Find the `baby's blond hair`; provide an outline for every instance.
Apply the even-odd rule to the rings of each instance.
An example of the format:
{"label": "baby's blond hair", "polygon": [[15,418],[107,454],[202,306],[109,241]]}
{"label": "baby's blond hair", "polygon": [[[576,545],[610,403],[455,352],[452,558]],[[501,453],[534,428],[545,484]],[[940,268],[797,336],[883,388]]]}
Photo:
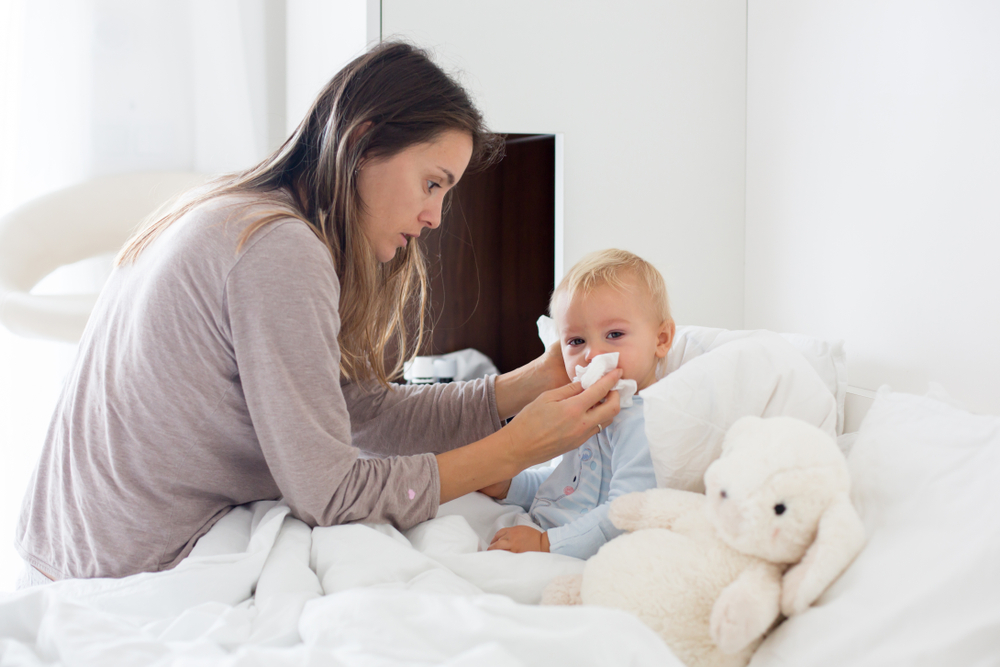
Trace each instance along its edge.
{"label": "baby's blond hair", "polygon": [[554,317],[556,299],[564,295],[571,297],[578,293],[587,294],[598,287],[607,285],[621,292],[628,292],[635,286],[645,289],[652,311],[658,322],[672,320],[668,296],[664,279],[658,270],[647,261],[630,252],[618,249],[608,249],[588,254],[573,266],[563,278],[552,294],[549,306],[549,315]]}

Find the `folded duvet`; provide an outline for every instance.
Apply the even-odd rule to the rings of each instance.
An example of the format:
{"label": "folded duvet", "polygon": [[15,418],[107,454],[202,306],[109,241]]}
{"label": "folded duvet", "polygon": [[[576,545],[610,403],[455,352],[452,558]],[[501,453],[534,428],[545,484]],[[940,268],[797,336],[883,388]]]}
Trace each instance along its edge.
{"label": "folded duvet", "polygon": [[0,665],[463,665],[680,665],[659,638],[638,620],[620,611],[598,608],[536,606],[542,589],[554,575],[582,572],[583,561],[552,554],[517,554],[482,550],[501,514],[512,511],[476,493],[443,506],[437,518],[402,533],[389,526],[360,524],[311,529],[291,515],[286,505],[271,501],[235,508],[198,542],[193,553],[173,570],[118,579],[69,580],[0,597]]}

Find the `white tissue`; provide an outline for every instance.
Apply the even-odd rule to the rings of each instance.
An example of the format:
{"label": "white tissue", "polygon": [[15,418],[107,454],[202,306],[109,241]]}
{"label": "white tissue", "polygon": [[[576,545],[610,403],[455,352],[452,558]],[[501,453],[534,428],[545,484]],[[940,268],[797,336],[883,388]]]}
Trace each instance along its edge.
{"label": "white tissue", "polygon": [[[583,389],[588,389],[591,385],[616,367],[618,363],[619,353],[610,353],[596,356],[588,367],[577,366],[574,381],[580,381]],[[550,317],[543,315],[536,321],[539,337],[547,349],[553,343],[558,342],[558,333],[555,323]],[[637,383],[633,380],[620,380],[612,389],[619,392],[620,408],[631,407],[633,403],[632,398],[637,390]]]}
{"label": "white tissue", "polygon": [[[587,389],[609,372],[617,367],[619,357],[619,353],[615,352],[596,356],[587,367],[577,366],[574,381],[580,381],[583,389]],[[631,407],[633,403],[632,399],[637,390],[637,384],[635,380],[622,379],[611,389],[619,392],[620,408]]]}
{"label": "white tissue", "polygon": [[536,323],[539,337],[546,349],[547,349],[554,343],[558,341],[559,335],[554,320],[544,314],[538,318]]}

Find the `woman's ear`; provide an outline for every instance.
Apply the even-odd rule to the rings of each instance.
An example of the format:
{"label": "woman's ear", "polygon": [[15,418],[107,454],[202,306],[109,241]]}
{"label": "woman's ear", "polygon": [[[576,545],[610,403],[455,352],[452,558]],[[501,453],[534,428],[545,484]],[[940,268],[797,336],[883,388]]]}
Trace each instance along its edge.
{"label": "woman's ear", "polygon": [[665,357],[669,351],[673,342],[675,331],[675,322],[671,319],[667,319],[662,322],[659,328],[657,336],[657,342],[655,356],[661,359]]}

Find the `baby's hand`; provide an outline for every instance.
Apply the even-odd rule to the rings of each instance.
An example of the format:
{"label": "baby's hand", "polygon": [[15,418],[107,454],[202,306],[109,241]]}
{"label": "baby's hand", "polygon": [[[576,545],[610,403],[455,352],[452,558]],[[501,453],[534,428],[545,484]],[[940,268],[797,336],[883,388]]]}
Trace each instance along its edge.
{"label": "baby's hand", "polygon": [[521,553],[533,551],[540,552],[549,552],[549,542],[546,532],[541,532],[528,526],[516,526],[509,528],[504,528],[496,531],[488,550],[505,550],[515,553]]}
{"label": "baby's hand", "polygon": [[511,485],[511,480],[508,479],[485,487],[479,490],[482,493],[493,498],[500,500],[505,499]]}

